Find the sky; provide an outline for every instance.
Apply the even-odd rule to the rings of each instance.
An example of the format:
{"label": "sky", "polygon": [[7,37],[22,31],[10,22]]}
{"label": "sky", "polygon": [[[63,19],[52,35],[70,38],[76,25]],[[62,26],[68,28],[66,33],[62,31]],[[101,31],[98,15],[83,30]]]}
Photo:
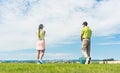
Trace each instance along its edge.
{"label": "sky", "polygon": [[36,45],[37,39],[36,32],[38,28],[38,25],[42,23],[45,26],[44,29],[46,32],[46,38],[45,36],[46,44],[46,51],[43,59],[45,60],[60,59],[78,59],[82,56],[81,51],[81,45],[80,36],[83,22],[86,21],[88,22],[88,26],[92,29],[93,35],[92,33],[91,44],[91,55],[92,59],[104,59],[113,58],[116,60],[120,60],[120,31],[119,33],[120,25],[120,0],[0,0],[0,60],[35,60],[36,58]]}

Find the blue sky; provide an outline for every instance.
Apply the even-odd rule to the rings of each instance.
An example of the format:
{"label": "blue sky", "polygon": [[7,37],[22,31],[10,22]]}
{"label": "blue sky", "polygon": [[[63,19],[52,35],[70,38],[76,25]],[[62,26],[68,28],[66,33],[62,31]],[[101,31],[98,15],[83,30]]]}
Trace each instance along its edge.
{"label": "blue sky", "polygon": [[119,33],[120,25],[120,10],[119,12],[120,5],[120,1],[118,0],[65,0],[14,0],[0,0],[0,60],[8,60],[12,59],[23,60],[27,59],[28,60],[32,60],[36,59],[36,46],[37,38],[35,34],[37,30],[39,24],[42,23],[44,24],[46,32],[46,50],[45,54],[44,59],[77,59],[82,56],[81,53],[81,49],[80,32],[82,28],[82,25],[83,21],[88,21],[89,25],[93,32],[92,38],[91,55],[92,59],[96,59],[115,58],[116,60],[120,60],[119,54],[120,48],[119,50],[120,40],[120,31]]}

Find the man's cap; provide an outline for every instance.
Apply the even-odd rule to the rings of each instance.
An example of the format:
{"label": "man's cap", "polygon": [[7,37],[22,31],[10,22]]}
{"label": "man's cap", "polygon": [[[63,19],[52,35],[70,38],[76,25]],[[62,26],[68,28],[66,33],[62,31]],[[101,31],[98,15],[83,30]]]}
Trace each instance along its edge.
{"label": "man's cap", "polygon": [[85,20],[82,25],[87,25],[88,24]]}

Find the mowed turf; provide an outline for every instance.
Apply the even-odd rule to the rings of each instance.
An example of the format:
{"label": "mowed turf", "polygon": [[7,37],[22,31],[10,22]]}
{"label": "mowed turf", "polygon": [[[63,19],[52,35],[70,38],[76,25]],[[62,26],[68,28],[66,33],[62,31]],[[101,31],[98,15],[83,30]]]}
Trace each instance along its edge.
{"label": "mowed turf", "polygon": [[73,63],[68,64],[58,63],[51,63],[41,64],[39,65],[35,63],[0,63],[0,73],[120,73],[120,64],[91,64],[87,65],[83,64],[77,64],[75,63],[71,64]]}

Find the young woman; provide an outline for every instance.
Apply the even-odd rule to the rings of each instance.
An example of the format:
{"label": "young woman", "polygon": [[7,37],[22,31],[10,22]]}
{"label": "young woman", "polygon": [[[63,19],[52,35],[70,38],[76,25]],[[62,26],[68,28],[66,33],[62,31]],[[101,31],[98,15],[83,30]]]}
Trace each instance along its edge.
{"label": "young woman", "polygon": [[44,39],[45,35],[45,31],[43,29],[44,25],[43,27],[43,24],[40,24],[38,28],[37,36],[38,38],[37,45],[36,50],[37,48],[37,64],[42,64],[43,63],[42,59],[44,55],[45,49],[45,37]]}

